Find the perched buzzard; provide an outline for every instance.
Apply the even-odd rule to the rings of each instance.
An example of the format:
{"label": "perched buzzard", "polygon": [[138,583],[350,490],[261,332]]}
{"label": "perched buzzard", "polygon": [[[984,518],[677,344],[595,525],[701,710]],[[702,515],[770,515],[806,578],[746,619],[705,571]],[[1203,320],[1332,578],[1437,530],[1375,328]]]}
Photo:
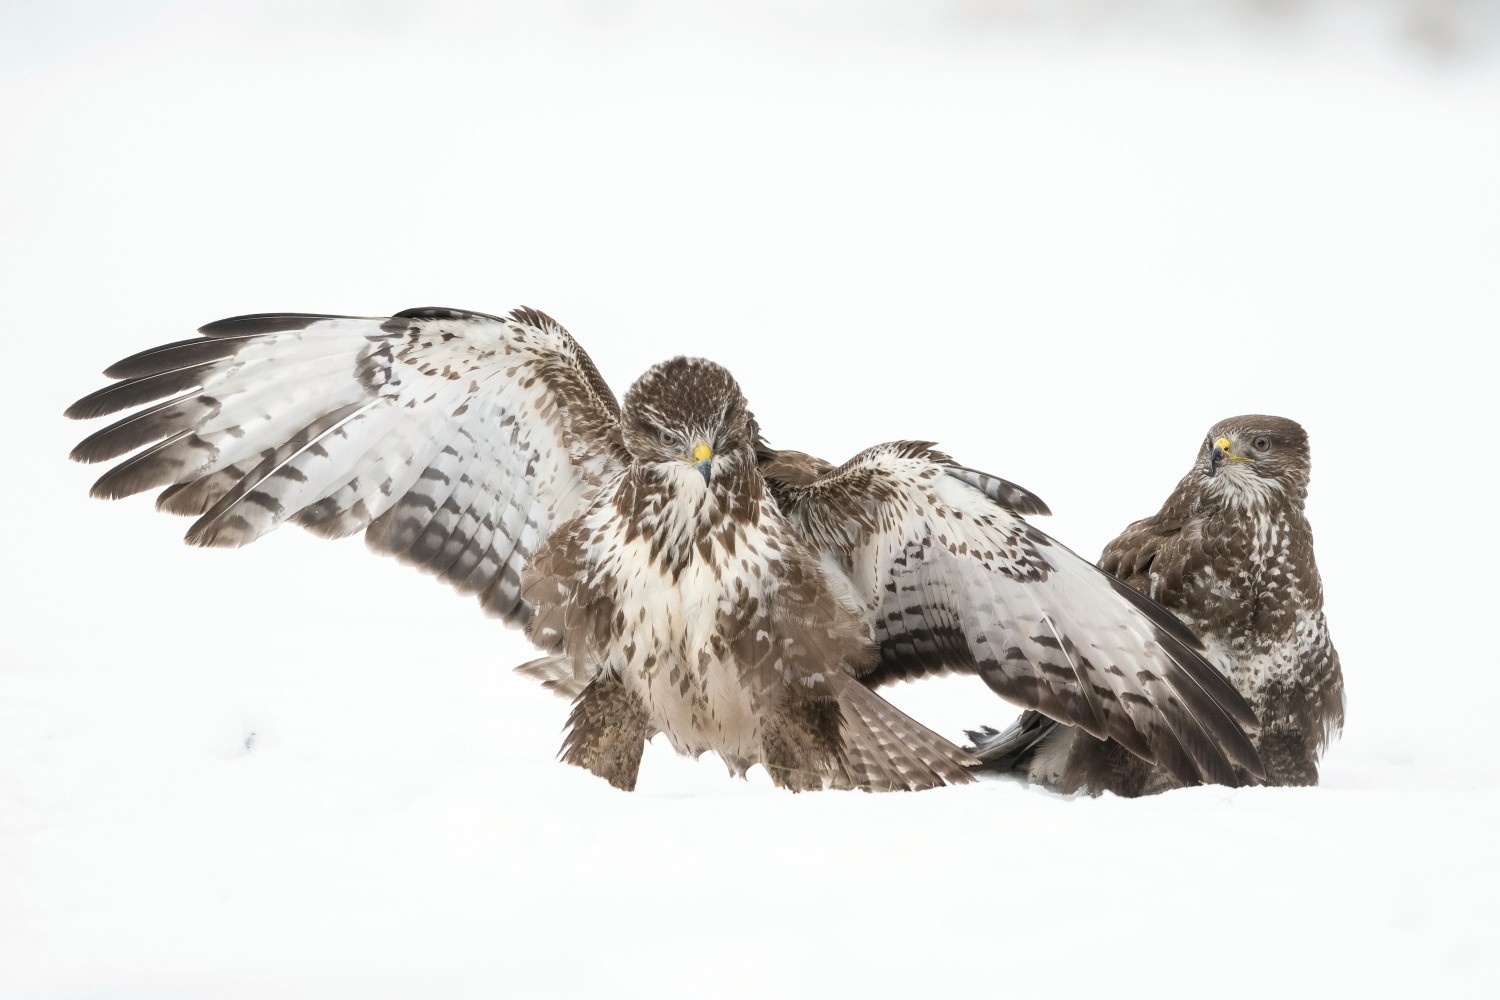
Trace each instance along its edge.
{"label": "perched buzzard", "polygon": [[[1104,549],[1100,567],[1169,608],[1206,640],[1213,659],[1255,710],[1261,726],[1254,739],[1266,772],[1264,782],[1276,785],[1316,785],[1320,752],[1343,724],[1343,685],[1339,659],[1328,633],[1311,531],[1303,511],[1311,468],[1308,438],[1300,424],[1280,417],[1249,415],[1222,420],[1210,430],[1194,465],[1156,515],[1134,523]],[[1141,796],[1182,785],[1181,777],[1145,763],[1119,746],[1027,711],[1006,733],[973,733],[980,757],[997,769],[1022,771],[1032,780],[1064,789]]]}
{"label": "perched buzzard", "polygon": [[916,789],[967,780],[971,756],[897,711],[870,689],[884,680],[952,669],[978,671],[999,694],[1119,743],[1187,780],[1236,781],[1236,769],[1259,774],[1257,754],[1242,729],[1255,719],[1175,617],[1101,573],[1021,518],[1046,508],[1024,489],[960,466],[922,442],[877,445],[836,469],[805,455],[768,449],[733,377],[710,361],[680,358],[653,367],[631,387],[621,408],[584,351],[554,320],[527,308],[502,317],[428,307],[381,319],[271,313],[210,323],[197,338],[141,352],[105,372],[122,380],[73,404],[67,415],[85,419],[165,399],[94,433],[71,456],[92,463],[136,452],[97,481],[93,495],[114,498],[165,485],[158,508],[199,517],[186,536],[192,545],[241,546],[288,520],[330,538],[364,530],[369,546],[437,574],[528,635],[547,655],[524,668],[575,698],[562,756],[627,789],[634,787],[644,741],[662,731],[680,753],[717,752],[736,774],[759,762],[782,786]]}

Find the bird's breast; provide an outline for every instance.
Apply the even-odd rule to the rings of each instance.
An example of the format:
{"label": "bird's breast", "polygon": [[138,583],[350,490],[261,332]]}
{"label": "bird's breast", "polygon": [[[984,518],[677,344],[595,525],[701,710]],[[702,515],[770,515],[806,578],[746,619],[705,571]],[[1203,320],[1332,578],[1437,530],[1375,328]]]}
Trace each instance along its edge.
{"label": "bird's breast", "polygon": [[777,575],[774,557],[780,544],[758,525],[734,524],[691,534],[691,552],[676,560],[652,559],[652,537],[619,529],[605,548],[609,572],[601,575],[614,581],[614,624],[601,657],[642,700],[653,722],[681,752],[694,754],[715,750],[735,769],[739,760],[745,767],[759,757],[759,710],[743,681],[734,653],[734,622],[743,620],[746,606],[763,607],[772,599]]}

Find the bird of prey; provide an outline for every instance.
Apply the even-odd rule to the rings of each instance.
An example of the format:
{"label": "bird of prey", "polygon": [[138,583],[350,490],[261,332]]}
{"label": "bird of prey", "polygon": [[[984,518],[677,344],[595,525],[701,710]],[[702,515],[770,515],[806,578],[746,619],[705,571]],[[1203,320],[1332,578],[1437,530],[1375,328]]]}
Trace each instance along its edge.
{"label": "bird of prey", "polygon": [[[1329,636],[1311,530],[1304,512],[1310,473],[1310,448],[1305,430],[1291,419],[1249,414],[1220,421],[1211,428],[1192,467],[1156,515],[1133,523],[1103,550],[1101,568],[1170,609],[1207,642],[1211,657],[1253,707],[1261,725],[1253,738],[1265,768],[1264,782],[1275,785],[1316,785],[1320,753],[1343,726],[1344,696],[1340,660]],[[1182,786],[1180,777],[1130,755],[1119,745],[1027,712],[1009,730],[972,732],[980,757],[996,770],[1021,772],[1033,781],[1067,790],[1135,796]]]}
{"label": "bird of prey", "polygon": [[970,755],[893,708],[872,690],[889,679],[952,670],[978,671],[999,694],[1125,746],[1188,780],[1236,781],[1236,770],[1259,774],[1247,705],[1202,656],[1196,639],[1171,614],[1105,575],[1023,520],[1047,509],[1025,489],[961,466],[926,443],[901,442],[871,447],[837,469],[803,454],[768,448],[736,382],[722,366],[680,357],[648,369],[619,404],[588,356],[553,319],[525,307],[503,316],[425,307],[382,318],[266,313],[210,323],[194,338],[139,353],[106,370],[119,381],[75,403],[67,415],[84,419],[152,403],[85,439],[71,457],[93,463],[133,453],[98,480],[92,494],[112,499],[163,485],[157,508],[197,517],[186,541],[199,546],[243,546],[287,520],[328,538],[364,531],[368,546],[438,575],[526,634],[546,655],[524,668],[575,698],[561,756],[626,789],[634,788],[644,742],[663,732],[681,754],[717,753],[737,775],[757,763],[786,788],[920,789],[969,780]]}

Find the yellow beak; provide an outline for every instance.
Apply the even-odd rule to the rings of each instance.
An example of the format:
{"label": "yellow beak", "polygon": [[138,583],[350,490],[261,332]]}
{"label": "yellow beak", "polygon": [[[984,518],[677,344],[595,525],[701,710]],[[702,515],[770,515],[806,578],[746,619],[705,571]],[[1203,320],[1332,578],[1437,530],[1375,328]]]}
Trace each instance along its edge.
{"label": "yellow beak", "polygon": [[1255,462],[1252,458],[1234,455],[1230,453],[1231,441],[1226,437],[1221,437],[1213,442],[1209,471],[1209,475],[1213,476],[1219,468],[1227,462]]}
{"label": "yellow beak", "polygon": [[712,449],[706,443],[700,443],[695,446],[692,459],[696,460],[696,467],[704,479],[706,485],[710,483],[712,472]]}

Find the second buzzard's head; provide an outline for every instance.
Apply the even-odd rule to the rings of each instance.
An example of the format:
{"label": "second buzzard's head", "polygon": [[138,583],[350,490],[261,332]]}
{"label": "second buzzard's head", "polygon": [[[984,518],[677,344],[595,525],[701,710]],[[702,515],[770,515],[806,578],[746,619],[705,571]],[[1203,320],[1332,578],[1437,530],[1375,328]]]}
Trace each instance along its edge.
{"label": "second buzzard's head", "polygon": [[731,470],[754,464],[754,424],[738,384],[725,368],[704,359],[679,357],[652,367],[631,386],[625,397],[623,409],[623,442],[637,463],[675,472],[687,466],[697,471],[707,483]]}
{"label": "second buzzard's head", "polygon": [[1297,422],[1285,418],[1265,415],[1244,415],[1221,420],[1210,429],[1200,451],[1197,467],[1211,490],[1249,498],[1275,490],[1298,500],[1305,499],[1310,471],[1310,451],[1306,432]]}

